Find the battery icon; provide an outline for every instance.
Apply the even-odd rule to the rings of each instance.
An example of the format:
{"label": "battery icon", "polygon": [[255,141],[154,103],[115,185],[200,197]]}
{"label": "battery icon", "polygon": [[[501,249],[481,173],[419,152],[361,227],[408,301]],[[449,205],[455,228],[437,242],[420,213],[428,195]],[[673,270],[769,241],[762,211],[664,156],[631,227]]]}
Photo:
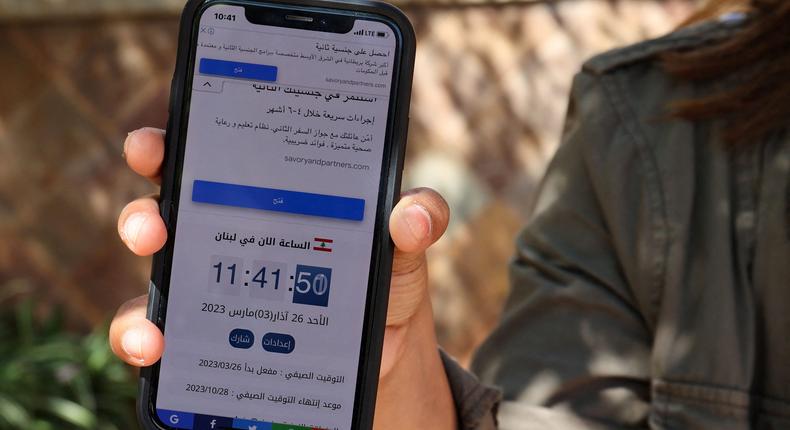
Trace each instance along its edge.
{"label": "battery icon", "polygon": [[379,31],[376,34],[377,37],[382,38],[386,38],[388,37],[388,33],[387,32]]}

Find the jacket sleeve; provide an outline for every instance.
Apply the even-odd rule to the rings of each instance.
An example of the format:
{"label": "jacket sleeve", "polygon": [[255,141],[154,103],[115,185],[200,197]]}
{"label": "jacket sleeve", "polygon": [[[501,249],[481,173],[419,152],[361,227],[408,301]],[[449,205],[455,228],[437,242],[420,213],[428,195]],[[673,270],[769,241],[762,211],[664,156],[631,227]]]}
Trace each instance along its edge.
{"label": "jacket sleeve", "polygon": [[641,280],[635,262],[645,255],[639,248],[649,212],[643,209],[649,193],[642,185],[639,155],[611,97],[599,76],[582,73],[575,78],[563,140],[547,171],[537,195],[530,221],[517,240],[517,253],[511,265],[512,289],[500,324],[479,350],[472,366],[482,383],[496,386],[502,390],[503,400],[498,409],[499,429],[522,430],[646,428],[649,414],[651,327],[643,311],[646,295],[633,290]]}

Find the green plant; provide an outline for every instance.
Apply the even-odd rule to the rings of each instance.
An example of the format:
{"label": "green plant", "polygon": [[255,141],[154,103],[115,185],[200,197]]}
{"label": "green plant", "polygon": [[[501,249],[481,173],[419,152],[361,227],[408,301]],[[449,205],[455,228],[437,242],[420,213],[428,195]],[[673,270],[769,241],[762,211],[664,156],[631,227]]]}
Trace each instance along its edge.
{"label": "green plant", "polygon": [[105,326],[84,337],[69,332],[64,328],[62,314],[58,310],[39,320],[35,319],[32,301],[24,301],[12,307],[4,306],[0,311],[0,429],[50,430],[77,429],[115,430],[136,428],[133,404],[136,393],[136,385],[130,370],[110,352]]}

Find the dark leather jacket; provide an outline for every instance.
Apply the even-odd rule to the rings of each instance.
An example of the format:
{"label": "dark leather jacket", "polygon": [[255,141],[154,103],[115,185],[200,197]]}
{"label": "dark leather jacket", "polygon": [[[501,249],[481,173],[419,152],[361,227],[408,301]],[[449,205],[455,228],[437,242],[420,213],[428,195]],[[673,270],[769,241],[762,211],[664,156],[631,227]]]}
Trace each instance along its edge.
{"label": "dark leather jacket", "polygon": [[624,428],[741,430],[790,428],[790,188],[790,139],[785,133],[734,151],[723,148],[716,123],[694,123],[666,118],[670,101],[691,98],[703,90],[700,85],[675,81],[662,72],[657,56],[668,49],[689,49],[732,34],[740,24],[716,22],[687,29],[668,36],[601,55],[589,61],[575,79],[563,141],[542,183],[530,222],[518,239],[518,253],[511,267],[512,291],[500,324],[479,351],[472,367],[480,382],[446,358],[446,365],[464,429],[489,429],[521,430]]}

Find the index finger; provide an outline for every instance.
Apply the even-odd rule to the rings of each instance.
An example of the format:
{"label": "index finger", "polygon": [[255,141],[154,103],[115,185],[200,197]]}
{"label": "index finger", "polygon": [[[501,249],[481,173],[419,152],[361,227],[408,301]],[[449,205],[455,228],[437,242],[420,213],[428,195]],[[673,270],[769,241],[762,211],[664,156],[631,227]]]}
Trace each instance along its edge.
{"label": "index finger", "polygon": [[164,157],[164,144],[165,131],[160,129],[145,127],[129,133],[124,143],[124,155],[130,168],[138,174],[147,178],[157,184],[161,183],[161,169]]}
{"label": "index finger", "polygon": [[146,318],[146,310],[148,298],[144,295],[129,301],[122,305],[113,319],[109,331],[110,347],[115,354],[129,364],[139,367],[152,365],[161,358],[164,347],[164,338],[158,327]]}

